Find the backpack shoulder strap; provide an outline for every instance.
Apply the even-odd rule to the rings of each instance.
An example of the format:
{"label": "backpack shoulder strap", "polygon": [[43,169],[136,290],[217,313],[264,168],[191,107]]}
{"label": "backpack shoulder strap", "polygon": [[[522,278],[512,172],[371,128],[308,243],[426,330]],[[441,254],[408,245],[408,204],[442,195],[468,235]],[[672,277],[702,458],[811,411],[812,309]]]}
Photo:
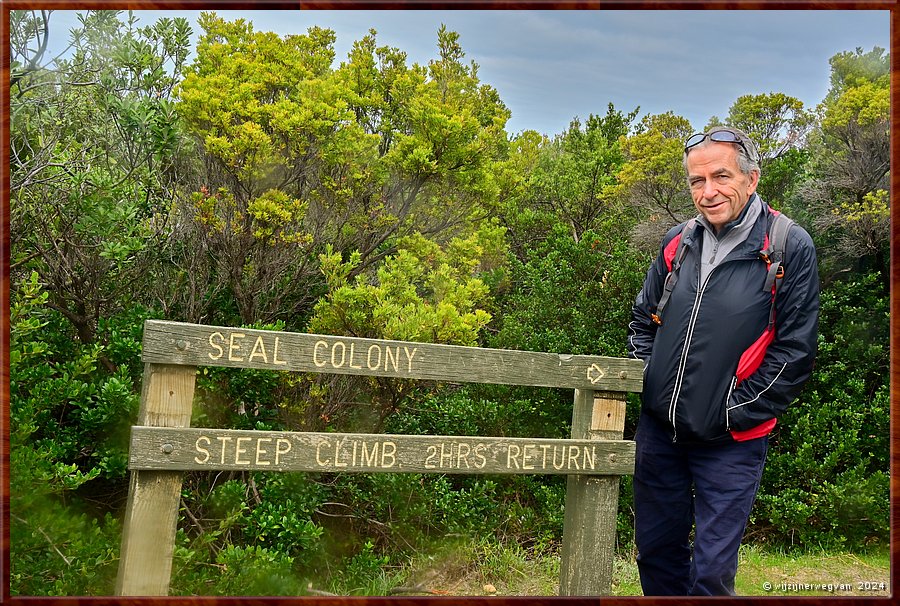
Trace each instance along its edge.
{"label": "backpack shoulder strap", "polygon": [[785,276],[786,243],[789,232],[795,222],[781,213],[770,209],[770,223],[764,247],[759,256],[767,263],[767,275],[763,290],[772,292],[769,321],[769,329],[774,328],[775,318],[775,300],[778,281]]}
{"label": "backpack shoulder strap", "polygon": [[681,231],[666,248],[668,253],[671,246],[676,246],[674,254],[670,260],[667,255],[666,259],[669,272],[666,277],[662,293],[655,313],[651,314],[651,317],[656,324],[662,325],[662,313],[667,304],[672,291],[677,281],[678,272],[687,252],[686,240],[685,235],[693,233],[697,223],[697,218],[691,218],[684,226]]}
{"label": "backpack shoulder strap", "polygon": [[794,224],[793,220],[773,210],[766,239],[767,243],[760,255],[767,264],[769,269],[764,287],[765,292],[774,288],[776,279],[784,277],[785,267],[785,253],[787,237],[791,228]]}

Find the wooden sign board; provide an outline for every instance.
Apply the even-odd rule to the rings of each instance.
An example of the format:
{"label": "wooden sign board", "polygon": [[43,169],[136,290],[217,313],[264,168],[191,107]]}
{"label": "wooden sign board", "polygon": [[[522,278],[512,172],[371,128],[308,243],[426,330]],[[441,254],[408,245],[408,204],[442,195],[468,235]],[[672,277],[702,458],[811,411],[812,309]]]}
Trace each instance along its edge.
{"label": "wooden sign board", "polygon": [[132,470],[248,470],[275,471],[455,473],[476,474],[560,474],[631,475],[634,467],[634,442],[619,440],[577,440],[452,436],[279,432],[190,428],[169,428],[134,426],[132,430],[129,465]]}
{"label": "wooden sign board", "polygon": [[470,382],[633,392],[641,391],[644,364],[639,360],[595,356],[571,355],[370,339],[211,326],[152,320],[145,321],[142,355],[144,362],[199,366],[216,366],[376,376],[456,382]]}

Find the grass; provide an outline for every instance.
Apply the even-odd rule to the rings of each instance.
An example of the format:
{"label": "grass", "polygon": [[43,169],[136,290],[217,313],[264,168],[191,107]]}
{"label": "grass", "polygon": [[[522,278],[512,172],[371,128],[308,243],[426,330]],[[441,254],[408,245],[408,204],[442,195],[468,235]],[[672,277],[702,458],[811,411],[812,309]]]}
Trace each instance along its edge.
{"label": "grass", "polygon": [[[364,595],[558,596],[559,570],[559,555],[535,557],[517,545],[502,546],[483,540],[460,540],[444,545],[430,555],[420,555],[406,562],[384,569],[366,584]],[[887,547],[877,547],[861,553],[812,551],[788,552],[745,545],[740,550],[736,589],[739,596],[858,596],[885,597],[890,595],[890,555]],[[642,596],[637,566],[632,556],[617,558],[614,564],[612,596]]]}
{"label": "grass", "polygon": [[763,550],[754,546],[742,546],[736,588],[740,595],[777,596],[860,596],[881,597],[890,596],[890,554],[886,547],[876,548],[863,553],[813,551],[799,554]]}

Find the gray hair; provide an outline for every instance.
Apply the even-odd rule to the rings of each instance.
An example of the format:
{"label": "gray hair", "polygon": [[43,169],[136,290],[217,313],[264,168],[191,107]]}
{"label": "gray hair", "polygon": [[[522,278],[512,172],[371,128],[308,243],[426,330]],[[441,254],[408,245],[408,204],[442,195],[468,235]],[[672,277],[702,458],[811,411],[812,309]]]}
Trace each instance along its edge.
{"label": "gray hair", "polygon": [[[757,158],[759,158],[759,153],[757,148],[753,141],[742,131],[736,128],[718,126],[709,129],[705,134],[708,135],[721,130],[727,130],[737,135],[745,145],[734,144],[738,154],[737,160],[740,171],[747,175],[754,171],[761,175],[761,171],[758,159],[752,158],[748,152],[748,149],[754,151]],[[687,158],[689,153],[695,149],[702,148],[714,143],[711,139],[707,138],[700,143],[684,151],[683,158],[683,165],[686,173],[687,171]]]}

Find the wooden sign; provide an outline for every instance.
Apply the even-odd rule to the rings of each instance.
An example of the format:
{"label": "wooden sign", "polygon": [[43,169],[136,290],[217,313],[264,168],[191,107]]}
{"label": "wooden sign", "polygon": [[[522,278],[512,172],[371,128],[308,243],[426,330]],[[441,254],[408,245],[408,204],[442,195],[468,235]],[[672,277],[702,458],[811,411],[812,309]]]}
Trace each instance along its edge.
{"label": "wooden sign", "polygon": [[642,386],[643,363],[638,360],[593,356],[573,355],[358,338],[221,327],[153,320],[145,322],[143,345],[143,361],[150,363],[232,367],[377,376],[457,382],[471,382],[638,392]]}
{"label": "wooden sign", "polygon": [[281,432],[187,428],[170,428],[135,426],[132,430],[129,467],[134,470],[220,470],[384,472],[492,474],[578,474],[615,475],[632,474],[634,465],[634,442],[618,440],[572,440],[528,438]]}

